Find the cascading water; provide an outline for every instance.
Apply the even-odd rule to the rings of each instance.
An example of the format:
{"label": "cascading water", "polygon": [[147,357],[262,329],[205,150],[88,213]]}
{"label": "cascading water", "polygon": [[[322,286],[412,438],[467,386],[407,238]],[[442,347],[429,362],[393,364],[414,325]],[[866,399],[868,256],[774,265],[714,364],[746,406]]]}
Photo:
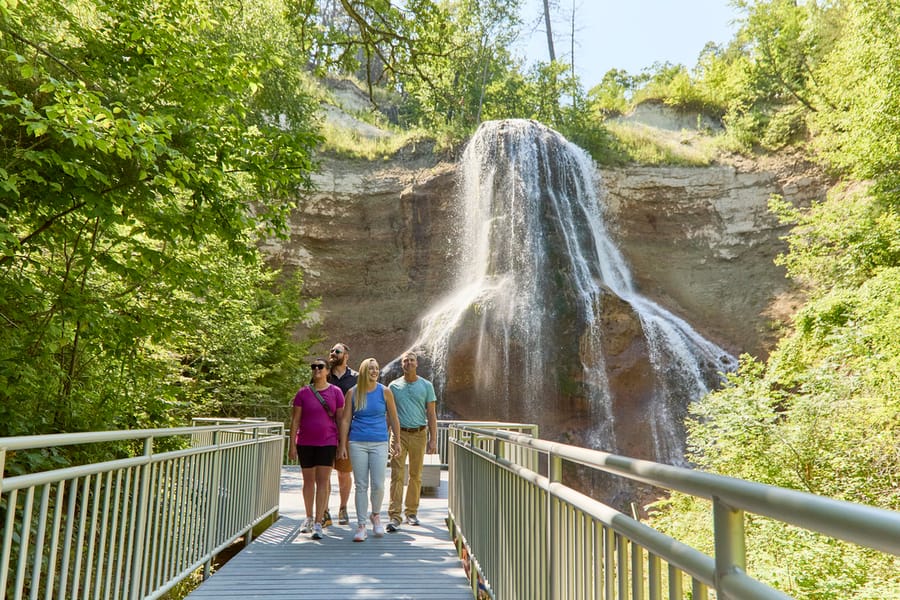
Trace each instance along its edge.
{"label": "cascading water", "polygon": [[734,358],[696,333],[688,324],[640,294],[635,289],[624,258],[607,233],[595,182],[596,170],[590,156],[557,133],[533,121],[511,120],[484,123],[469,142],[461,161],[460,259],[454,291],[425,315],[416,346],[431,359],[433,380],[445,393],[463,388],[484,405],[471,411],[467,418],[520,418],[543,421],[564,401],[590,421],[579,420],[589,445],[614,451],[618,448],[614,391],[609,386],[605,350],[604,303],[614,302],[631,312],[643,333],[650,393],[644,412],[653,440],[653,459],[680,464],[684,452],[678,423],[686,405],[720,382],[721,372],[734,368]]}

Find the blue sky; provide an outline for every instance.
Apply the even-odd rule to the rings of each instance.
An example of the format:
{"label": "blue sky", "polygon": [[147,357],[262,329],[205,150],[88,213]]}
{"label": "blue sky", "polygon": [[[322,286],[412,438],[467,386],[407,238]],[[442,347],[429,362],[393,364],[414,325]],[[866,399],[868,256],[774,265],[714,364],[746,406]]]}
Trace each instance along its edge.
{"label": "blue sky", "polygon": [[[680,63],[690,68],[695,65],[700,52],[708,41],[724,44],[732,39],[737,27],[731,22],[739,16],[738,11],[729,5],[728,0],[556,0],[564,19],[553,23],[557,58],[568,58],[570,51],[571,12],[573,3],[576,11],[575,28],[575,68],[586,91],[597,84],[609,69],[618,68],[635,75],[656,62]],[[520,42],[521,53],[530,61],[549,60],[542,16],[542,0],[526,0],[522,16],[526,23],[537,24],[531,35]]]}

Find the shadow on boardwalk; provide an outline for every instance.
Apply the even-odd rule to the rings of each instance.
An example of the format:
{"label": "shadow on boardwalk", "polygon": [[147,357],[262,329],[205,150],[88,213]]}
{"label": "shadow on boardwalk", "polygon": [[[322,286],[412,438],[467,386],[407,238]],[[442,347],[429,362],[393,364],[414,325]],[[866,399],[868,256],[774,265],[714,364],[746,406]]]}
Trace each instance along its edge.
{"label": "shadow on boardwalk", "polygon": [[[307,598],[313,599],[372,598],[409,599],[472,599],[472,593],[445,524],[447,513],[447,472],[442,472],[441,484],[436,493],[423,494],[419,512],[421,526],[415,527],[405,525],[397,532],[376,539],[369,528],[369,539],[362,543],[352,543],[356,520],[352,492],[349,504],[351,524],[326,527],[324,539],[317,541],[299,531],[305,516],[301,493],[301,480],[298,466],[287,466],[281,473],[280,519],[188,596],[192,600],[237,600]],[[332,475],[331,513],[336,517],[339,503],[337,481]],[[382,512],[383,523],[387,521],[387,497]]]}

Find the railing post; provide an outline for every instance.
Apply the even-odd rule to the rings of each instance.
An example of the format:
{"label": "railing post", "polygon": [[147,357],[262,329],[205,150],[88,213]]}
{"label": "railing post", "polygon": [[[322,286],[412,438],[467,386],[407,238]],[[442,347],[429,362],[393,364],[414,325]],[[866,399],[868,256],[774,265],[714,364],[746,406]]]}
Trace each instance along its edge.
{"label": "railing post", "polygon": [[253,524],[257,516],[258,500],[259,495],[263,489],[263,483],[261,480],[263,472],[260,450],[259,437],[259,427],[253,427],[253,438],[254,442],[253,446],[255,458],[254,465],[254,479],[257,483],[251,493],[249,529],[245,538],[245,547],[252,543],[253,533]]}
{"label": "railing post", "polygon": [[[220,496],[220,492],[219,488],[221,477],[221,449],[218,447],[220,430],[213,431],[212,439],[213,451],[213,476],[210,495],[211,499],[210,514],[208,524],[206,548],[210,549],[215,547],[215,541],[218,535],[218,527]],[[212,556],[204,563],[203,580],[208,579],[211,573]]]}
{"label": "railing post", "polygon": [[722,501],[717,497],[713,497],[714,538],[715,556],[715,581],[718,598],[727,598],[721,588],[721,580],[739,569],[744,570],[746,565],[746,555],[743,511],[733,508]]}
{"label": "railing post", "polygon": [[[547,547],[548,551],[549,565],[548,591],[545,597],[550,598],[558,597],[556,591],[560,589],[559,580],[562,575],[561,553],[558,542],[560,533],[558,527],[556,527],[560,512],[559,503],[554,501],[553,495],[548,488],[547,494],[548,514]],[[551,450],[548,454],[548,478],[550,486],[554,483],[562,482],[562,458],[556,455]]]}
{"label": "railing post", "polygon": [[138,519],[135,535],[132,563],[130,599],[135,600],[143,596],[141,591],[143,584],[143,567],[145,556],[144,546],[147,534],[150,490],[150,477],[152,468],[153,438],[149,437],[144,440],[144,456],[146,461],[141,468],[141,484],[136,514]]}

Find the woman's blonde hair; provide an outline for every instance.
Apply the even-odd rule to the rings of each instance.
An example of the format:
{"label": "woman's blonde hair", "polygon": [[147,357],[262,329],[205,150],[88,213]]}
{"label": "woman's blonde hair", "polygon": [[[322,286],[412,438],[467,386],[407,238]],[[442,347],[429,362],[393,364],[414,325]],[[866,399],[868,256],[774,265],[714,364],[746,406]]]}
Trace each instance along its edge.
{"label": "woman's blonde hair", "polygon": [[[358,370],[358,374],[357,385],[352,388],[354,390],[353,397],[353,401],[354,405],[353,412],[366,409],[367,394],[369,379],[369,366],[373,363],[377,364],[376,358],[368,358],[362,361]],[[377,376],[375,380],[377,384]]]}

